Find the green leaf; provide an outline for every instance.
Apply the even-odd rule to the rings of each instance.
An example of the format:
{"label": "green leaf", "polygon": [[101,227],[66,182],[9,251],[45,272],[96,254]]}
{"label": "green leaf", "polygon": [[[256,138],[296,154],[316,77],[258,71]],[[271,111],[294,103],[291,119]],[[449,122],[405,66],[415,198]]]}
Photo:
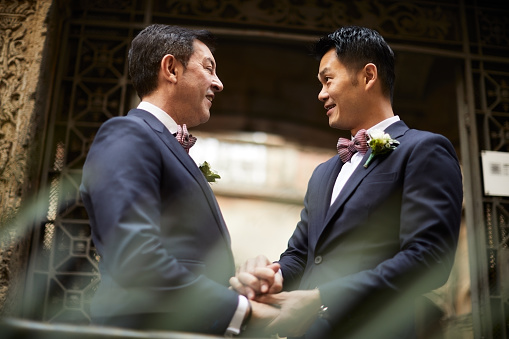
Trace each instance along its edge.
{"label": "green leaf", "polygon": [[200,170],[203,174],[208,182],[216,182],[216,179],[220,179],[221,178],[219,174],[218,174],[214,171],[212,171],[209,164],[205,160],[199,167]]}

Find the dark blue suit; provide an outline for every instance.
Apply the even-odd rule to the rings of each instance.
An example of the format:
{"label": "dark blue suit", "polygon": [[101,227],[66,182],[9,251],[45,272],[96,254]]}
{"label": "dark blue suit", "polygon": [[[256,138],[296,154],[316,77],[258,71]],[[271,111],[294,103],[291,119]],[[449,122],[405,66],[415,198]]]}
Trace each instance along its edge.
{"label": "dark blue suit", "polygon": [[333,204],[329,207],[334,183],[343,164],[337,156],[318,166],[310,179],[301,218],[285,252],[280,259],[285,289],[311,289],[318,287],[324,304],[328,307],[327,320],[318,319],[307,334],[306,338],[415,338],[414,303],[416,297],[440,286],[447,281],[454,259],[462,212],[462,177],[454,148],[445,137],[427,132],[409,129],[401,120],[388,127],[385,131],[400,142],[396,150],[388,154],[376,156],[367,169],[362,166],[370,155],[370,149],[354,172]]}
{"label": "dark blue suit", "polygon": [[128,327],[157,328],[223,334],[232,318],[238,303],[238,295],[227,288],[229,279],[234,273],[234,262],[230,244],[230,237],[212,190],[200,170],[171,133],[152,114],[135,108],[125,117],[115,117],[104,123],[96,135],[84,165],[81,195],[90,218],[93,240],[98,252],[101,256],[100,265],[101,281],[91,305],[91,316],[107,324],[119,324],[109,319],[126,319],[128,323],[140,319],[154,323],[127,324]]}

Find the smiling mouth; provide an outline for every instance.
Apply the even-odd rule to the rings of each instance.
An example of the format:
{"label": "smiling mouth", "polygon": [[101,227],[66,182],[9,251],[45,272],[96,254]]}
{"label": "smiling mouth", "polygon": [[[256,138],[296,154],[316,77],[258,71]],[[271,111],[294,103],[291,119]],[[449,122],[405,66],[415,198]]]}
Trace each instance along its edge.
{"label": "smiling mouth", "polygon": [[330,105],[325,106],[325,108],[327,112],[327,113],[335,107],[337,106],[334,104]]}

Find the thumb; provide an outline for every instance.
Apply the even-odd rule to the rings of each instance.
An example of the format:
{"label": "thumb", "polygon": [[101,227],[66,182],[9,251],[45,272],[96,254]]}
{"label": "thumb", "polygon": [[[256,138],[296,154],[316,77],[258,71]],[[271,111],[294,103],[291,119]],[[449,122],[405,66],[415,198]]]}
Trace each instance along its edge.
{"label": "thumb", "polygon": [[273,263],[268,265],[267,264],[267,268],[268,268],[272,269],[276,274],[280,269],[280,264],[278,263]]}
{"label": "thumb", "polygon": [[281,298],[278,297],[278,294],[263,294],[255,296],[255,300],[258,302],[275,306],[281,306]]}

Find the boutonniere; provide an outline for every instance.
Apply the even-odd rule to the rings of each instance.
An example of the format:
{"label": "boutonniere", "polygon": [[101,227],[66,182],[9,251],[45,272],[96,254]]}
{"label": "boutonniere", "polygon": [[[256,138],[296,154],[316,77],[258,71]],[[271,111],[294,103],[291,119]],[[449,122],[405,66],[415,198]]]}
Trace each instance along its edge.
{"label": "boutonniere", "polygon": [[216,171],[211,170],[210,165],[209,166],[208,162],[204,161],[199,167],[199,168],[205,177],[208,182],[216,182],[216,179],[220,179],[221,178],[220,175],[215,172]]}
{"label": "boutonniere", "polygon": [[366,168],[368,167],[372,160],[375,156],[384,154],[393,151],[400,143],[396,140],[391,138],[389,134],[385,133],[381,130],[373,130],[368,132],[369,136],[368,144],[372,151],[364,166]]}

